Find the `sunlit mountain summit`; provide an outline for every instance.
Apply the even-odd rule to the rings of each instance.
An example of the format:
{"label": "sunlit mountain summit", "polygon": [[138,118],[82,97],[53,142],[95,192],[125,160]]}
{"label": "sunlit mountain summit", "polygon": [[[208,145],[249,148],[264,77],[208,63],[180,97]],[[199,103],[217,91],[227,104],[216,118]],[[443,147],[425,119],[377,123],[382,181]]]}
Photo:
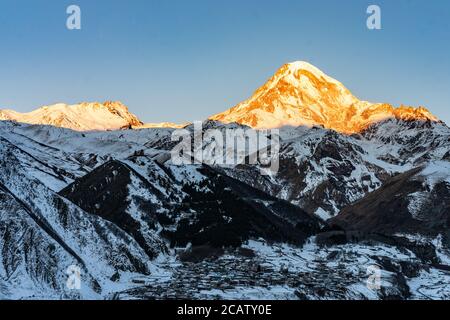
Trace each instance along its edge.
{"label": "sunlit mountain summit", "polygon": [[340,82],[328,76],[320,70],[307,62],[297,61],[283,66],[261,87],[247,100],[224,112],[213,116],[211,119],[227,123],[234,122],[247,125],[253,128],[266,129],[287,126],[310,126],[319,125],[343,133],[356,133],[366,128],[373,123],[393,118],[407,120],[422,120],[439,121],[428,110],[422,107],[416,108],[403,106],[396,108],[389,104],[383,103],[373,103],[359,100]]}

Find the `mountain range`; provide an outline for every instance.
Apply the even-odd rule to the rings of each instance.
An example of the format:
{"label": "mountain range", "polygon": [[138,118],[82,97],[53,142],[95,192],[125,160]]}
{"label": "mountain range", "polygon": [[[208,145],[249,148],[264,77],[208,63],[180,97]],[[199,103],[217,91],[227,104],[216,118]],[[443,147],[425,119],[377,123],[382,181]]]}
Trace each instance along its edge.
{"label": "mountain range", "polygon": [[[195,135],[192,124],[144,124],[120,102],[58,104],[22,114],[9,110],[0,110],[0,252],[0,298],[115,299],[211,298],[256,299],[443,299],[450,297],[450,128],[426,109],[361,101],[339,82],[306,62],[294,62],[283,66],[247,100],[204,121],[203,128],[280,129],[279,171],[263,176],[264,165],[240,163],[225,167],[209,164],[174,165],[169,159],[173,145],[171,134],[179,127]],[[67,270],[72,265],[79,266],[82,276],[82,290],[71,290],[66,286]],[[371,290],[366,284],[368,270],[380,269],[381,287]]]}

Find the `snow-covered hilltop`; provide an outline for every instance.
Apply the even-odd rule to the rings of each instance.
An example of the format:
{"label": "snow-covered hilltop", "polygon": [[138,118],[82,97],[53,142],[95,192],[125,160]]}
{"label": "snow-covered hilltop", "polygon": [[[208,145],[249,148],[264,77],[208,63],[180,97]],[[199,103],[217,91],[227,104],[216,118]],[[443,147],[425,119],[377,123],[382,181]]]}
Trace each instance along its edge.
{"label": "snow-covered hilltop", "polygon": [[371,103],[357,99],[343,84],[328,76],[317,68],[306,62],[298,61],[282,66],[268,82],[258,89],[251,98],[224,112],[211,117],[212,120],[228,123],[235,122],[259,129],[277,128],[285,126],[310,126],[319,125],[343,133],[354,133],[359,132],[376,122],[389,119],[420,120],[439,121],[428,110],[422,107],[418,108],[407,107],[403,106],[396,108],[388,104],[376,103]]}
{"label": "snow-covered hilltop", "polygon": [[144,123],[135,115],[129,111],[128,107],[118,101],[107,101],[102,103],[96,102],[84,102],[79,104],[69,105],[61,103],[43,107],[28,113],[21,113],[11,110],[0,110],[0,120],[6,120],[29,124],[42,125],[48,125],[56,127],[71,129],[77,131],[106,131],[126,129],[166,128],[182,128],[188,124],[177,124],[169,122],[157,123]]}
{"label": "snow-covered hilltop", "polygon": [[72,105],[62,104],[58,104],[42,107],[34,111],[27,113],[21,113],[10,110],[0,110],[0,120],[10,120],[18,122],[30,124],[47,125],[58,127],[67,128],[78,131],[95,131],[116,130],[124,128],[129,128],[143,124],[134,114],[130,113],[127,107],[119,102],[114,102],[108,101],[103,103],[83,103]]}

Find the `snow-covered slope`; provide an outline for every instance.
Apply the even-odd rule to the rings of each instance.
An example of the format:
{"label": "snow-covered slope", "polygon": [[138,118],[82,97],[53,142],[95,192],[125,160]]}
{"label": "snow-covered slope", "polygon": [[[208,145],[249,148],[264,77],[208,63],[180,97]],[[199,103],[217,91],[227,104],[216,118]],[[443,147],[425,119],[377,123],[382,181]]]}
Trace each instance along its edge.
{"label": "snow-covered slope", "polygon": [[[12,296],[23,298],[42,293],[46,297],[63,297],[67,290],[65,272],[70,265],[76,265],[82,270],[84,287],[82,291],[74,293],[83,298],[97,298],[109,290],[115,284],[110,279],[116,274],[135,272],[146,274],[150,272],[149,260],[142,248],[130,237],[114,224],[86,212],[44,185],[30,170],[28,166],[31,156],[21,152],[12,144],[4,139],[0,139],[0,215],[2,223],[0,227],[0,245],[3,249],[0,255],[0,275],[6,287],[13,289]],[[43,293],[37,289],[42,287]]]}
{"label": "snow-covered slope", "polygon": [[[197,138],[211,128],[220,130],[274,127],[281,127],[280,166],[278,172],[262,176],[263,165],[239,163],[224,167],[207,159],[214,154],[211,141],[190,153],[197,159],[202,151],[206,164],[176,166],[170,160],[170,152],[177,143],[170,136],[178,126],[173,124],[142,125],[123,105],[112,103],[49,107],[24,115],[2,110],[0,125],[0,291],[0,298],[74,298],[137,297],[202,298],[221,297],[349,298],[402,298],[426,296],[441,298],[449,296],[450,288],[440,280],[450,267],[449,212],[450,129],[424,109],[394,108],[390,106],[359,101],[341,84],[307,63],[299,62],[285,66],[249,100],[203,124],[203,133],[194,132],[194,124],[184,128]],[[364,284],[367,266],[375,263],[383,267],[384,288],[378,292],[369,292]],[[66,269],[71,264],[81,265],[84,289],[73,293],[65,287]],[[225,158],[235,157],[224,145]],[[133,280],[146,284],[134,287]]]}
{"label": "snow-covered slope", "polygon": [[[440,236],[447,231],[440,211],[437,221],[442,228],[433,229],[436,224],[424,223],[423,208],[437,210],[442,203],[435,200],[447,178],[450,143],[450,129],[440,122],[391,120],[376,124],[359,134],[345,135],[322,128],[284,128],[281,132],[280,171],[275,175],[261,176],[258,166],[239,165],[231,168],[220,168],[197,165],[174,166],[165,158],[173,143],[169,140],[172,129],[150,129],[84,133],[61,128],[5,122],[0,123],[0,135],[2,144],[0,181],[4,187],[0,191],[0,221],[6,228],[0,228],[0,246],[15,249],[0,254],[0,295],[10,298],[49,298],[106,297],[120,287],[129,288],[127,273],[139,272],[138,278],[157,279],[163,274],[175,271],[176,278],[159,286],[142,286],[117,297],[150,296],[164,287],[163,296],[177,290],[182,281],[192,282],[187,276],[194,274],[201,278],[209,272],[207,268],[224,270],[220,260],[214,259],[198,264],[161,266],[158,259],[150,260],[160,252],[166,260],[181,248],[193,244],[182,256],[195,256],[200,249],[215,253],[221,251],[210,247],[238,247],[248,240],[261,238],[278,243],[302,243],[306,236],[320,232],[317,221],[312,214],[326,219],[389,182],[392,176],[420,166],[420,187],[404,197],[409,220],[402,220],[403,225],[416,218],[423,229],[415,229],[421,234],[441,237],[445,253],[447,238]],[[326,285],[332,289],[329,297],[357,298],[363,296],[384,298],[384,294],[368,293],[361,282],[366,278],[359,274],[349,279],[346,273],[366,260],[367,250],[383,253],[385,246],[357,245],[348,243],[344,247],[352,252],[351,259],[342,258],[342,274]],[[397,276],[388,276],[390,294],[408,297],[409,282],[413,296],[418,296],[426,281],[437,281],[443,272],[438,269],[421,270],[424,260],[413,263],[413,277],[401,267],[395,269],[395,274],[409,279],[397,283]],[[333,245],[328,249],[316,249],[324,261],[317,264],[304,248],[295,247],[279,259],[288,259],[304,254],[306,266],[314,265],[313,278],[324,276],[328,271],[323,265],[331,252],[341,249]],[[86,263],[83,272],[86,291],[73,293],[65,289],[66,267],[81,260]],[[285,280],[284,270],[259,274],[258,283],[278,284],[278,271]],[[233,260],[233,268],[246,281],[245,276],[253,272],[250,266],[239,266],[239,256],[224,255]],[[285,284],[291,293],[288,297],[292,299],[294,290],[317,299],[322,295],[305,288]],[[438,262],[433,247],[412,247],[416,252],[424,252]],[[204,127],[224,129],[237,126],[208,121]],[[213,293],[198,294],[190,286],[185,297],[214,297]],[[434,292],[432,297],[444,297],[448,289],[441,284],[442,292]],[[205,277],[202,285],[210,289],[215,284]],[[389,215],[382,219],[389,224],[395,215]],[[263,259],[268,263],[274,262],[271,254]],[[157,274],[147,277],[148,270],[156,270]],[[403,251],[404,244],[396,243],[398,250]],[[347,279],[345,289],[340,284],[341,279]],[[56,193],[64,186],[68,186],[64,192]],[[51,229],[38,223],[47,222]],[[278,200],[282,198],[297,206]],[[227,297],[239,292],[229,291]]]}
{"label": "snow-covered slope", "polygon": [[178,124],[170,122],[163,122],[161,123],[146,123],[136,127],[136,129],[142,129],[161,128],[168,128],[179,129],[183,128],[188,125],[190,123]]}
{"label": "snow-covered slope", "polygon": [[418,108],[405,107],[395,108],[388,104],[374,104],[359,100],[354,96],[341,83],[325,74],[315,67],[306,62],[297,61],[285,65],[278,70],[272,78],[255,92],[251,98],[224,112],[211,117],[211,119],[227,123],[235,122],[255,128],[279,128],[285,126],[310,126],[318,125],[344,133],[357,133],[374,123],[391,118],[407,120],[422,120],[439,121],[429,111],[422,107]]}
{"label": "snow-covered slope", "polygon": [[261,176],[259,166],[243,164],[227,170],[230,175],[280,198],[288,200],[317,215],[324,219],[334,216],[346,206],[360,199],[368,193],[377,189],[393,176],[430,162],[450,159],[450,129],[441,122],[390,120],[375,124],[359,134],[347,135],[340,134],[335,131],[318,128],[285,128],[281,129],[280,167],[277,173],[270,176]]}
{"label": "snow-covered slope", "polygon": [[0,110],[0,120],[10,120],[23,123],[34,124],[49,125],[59,127],[67,128],[79,131],[110,130],[116,130],[124,128],[129,128],[142,125],[142,122],[134,115],[129,112],[127,107],[121,103],[108,101],[103,103],[82,103],[73,105],[61,104],[57,104],[49,106],[45,106],[29,113],[20,113],[10,110]]}
{"label": "snow-covered slope", "polygon": [[[360,132],[372,125],[390,119],[395,119],[407,121],[426,121],[439,122],[439,120],[423,107],[416,108],[403,106],[397,108],[385,103],[372,103],[359,100],[341,83],[327,75],[317,68],[306,62],[298,61],[282,66],[271,79],[256,91],[251,98],[224,112],[210,117],[211,120],[227,123],[233,122],[259,129],[277,128],[289,126],[321,126],[325,128],[348,134]],[[190,124],[176,124],[168,122],[144,124],[134,115],[129,112],[127,107],[121,103],[108,101],[103,103],[82,103],[73,105],[59,104],[43,107],[28,113],[20,113],[10,110],[0,110],[0,120],[9,120],[23,123],[48,125],[82,131],[117,130],[127,128],[143,129],[162,128],[180,129]]]}
{"label": "snow-covered slope", "polygon": [[337,217],[333,218],[330,222],[349,230],[389,234],[403,233],[410,234],[422,233],[434,237],[446,232],[450,227],[450,161],[433,161],[424,166],[410,170],[391,179],[379,189],[369,194],[359,201],[345,208]]}

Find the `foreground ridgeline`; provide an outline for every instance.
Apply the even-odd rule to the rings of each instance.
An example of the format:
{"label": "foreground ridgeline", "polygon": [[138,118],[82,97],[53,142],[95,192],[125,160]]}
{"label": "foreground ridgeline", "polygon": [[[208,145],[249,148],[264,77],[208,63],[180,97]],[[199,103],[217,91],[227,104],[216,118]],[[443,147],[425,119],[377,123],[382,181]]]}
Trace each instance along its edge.
{"label": "foreground ridgeline", "polygon": [[[450,299],[450,128],[422,108],[399,108],[359,101],[340,84],[306,63],[298,62],[285,66],[249,100],[224,113],[206,121],[195,131],[195,125],[143,124],[120,103],[90,103],[45,107],[27,114],[0,110],[0,130],[0,295],[0,299],[371,299]],[[182,126],[188,145],[211,132],[226,134],[228,129],[247,130],[249,126],[257,128],[276,127],[280,130],[257,130],[273,141],[272,131],[278,131],[277,171],[267,171],[267,164],[258,159],[217,165],[214,152],[202,152],[202,161],[174,163],[172,153],[178,142],[173,140],[175,129]],[[214,140],[201,139],[204,143],[200,151],[219,150],[210,147]],[[244,160],[254,156],[254,150],[240,155]],[[187,157],[198,158],[194,152]]]}

